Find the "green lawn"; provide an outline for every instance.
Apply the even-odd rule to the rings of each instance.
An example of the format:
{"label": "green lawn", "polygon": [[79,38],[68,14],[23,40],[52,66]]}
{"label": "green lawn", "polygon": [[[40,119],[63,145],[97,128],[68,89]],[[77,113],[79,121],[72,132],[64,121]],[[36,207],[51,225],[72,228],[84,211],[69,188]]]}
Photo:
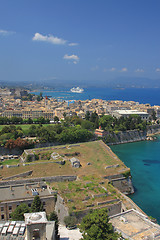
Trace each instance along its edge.
{"label": "green lawn", "polygon": [[21,161],[18,159],[8,159],[10,160],[5,160],[1,162],[1,165],[15,165],[19,163]]}
{"label": "green lawn", "polygon": [[[31,125],[36,125],[36,126],[39,124],[19,124],[14,126],[16,126],[16,127],[20,126],[24,132],[28,130]],[[8,126],[10,125],[0,125],[0,131],[4,128],[2,127]],[[47,126],[52,124],[43,124],[43,126]]]}

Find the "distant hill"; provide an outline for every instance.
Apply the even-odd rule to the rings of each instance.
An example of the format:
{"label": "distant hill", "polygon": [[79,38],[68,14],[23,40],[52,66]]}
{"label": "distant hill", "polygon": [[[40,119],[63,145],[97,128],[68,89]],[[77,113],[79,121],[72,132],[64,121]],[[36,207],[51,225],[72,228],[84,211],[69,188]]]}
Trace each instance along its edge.
{"label": "distant hill", "polygon": [[160,88],[160,79],[154,79],[139,77],[120,77],[118,78],[102,80],[100,79],[94,80],[90,80],[84,79],[80,81],[75,79],[76,80],[63,80],[63,79],[43,81],[39,82],[40,81],[26,81],[20,82],[6,81],[0,80],[0,87],[23,87],[29,89],[35,89],[40,88],[42,89],[48,87],[48,88],[63,87],[70,88],[74,86],[87,87],[102,87],[123,88]]}

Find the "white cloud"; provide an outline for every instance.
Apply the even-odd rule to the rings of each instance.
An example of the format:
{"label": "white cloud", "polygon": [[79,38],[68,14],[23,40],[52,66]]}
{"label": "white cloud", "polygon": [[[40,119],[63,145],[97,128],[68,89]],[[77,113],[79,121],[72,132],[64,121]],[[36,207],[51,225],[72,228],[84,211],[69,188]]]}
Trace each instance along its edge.
{"label": "white cloud", "polygon": [[129,70],[127,68],[123,68],[122,67],[121,72],[127,72]]}
{"label": "white cloud", "polygon": [[3,36],[11,35],[15,33],[16,32],[4,30],[0,29],[0,35]]}
{"label": "white cloud", "polygon": [[62,45],[66,44],[67,41],[63,39],[59,38],[49,34],[50,35],[43,35],[39,33],[35,33],[34,37],[31,39],[34,41],[42,41],[51,43],[57,45]]}
{"label": "white cloud", "polygon": [[158,68],[157,67],[156,72],[160,72],[160,68]]}
{"label": "white cloud", "polygon": [[74,55],[71,55],[65,54],[63,58],[63,59],[68,60],[73,60],[73,63],[76,64],[77,64],[78,60],[79,62],[79,57],[78,56],[73,54]]}
{"label": "white cloud", "polygon": [[76,46],[80,44],[76,43],[70,43],[67,45],[72,46]]}
{"label": "white cloud", "polygon": [[134,71],[136,72],[143,73],[145,71],[143,69],[139,69],[139,68]]}

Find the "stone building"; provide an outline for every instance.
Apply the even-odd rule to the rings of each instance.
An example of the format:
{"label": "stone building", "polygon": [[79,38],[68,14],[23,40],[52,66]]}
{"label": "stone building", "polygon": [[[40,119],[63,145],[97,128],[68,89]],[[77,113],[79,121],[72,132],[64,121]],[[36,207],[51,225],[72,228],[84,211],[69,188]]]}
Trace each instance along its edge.
{"label": "stone building", "polygon": [[79,168],[81,166],[80,161],[76,158],[74,157],[70,159],[70,160],[72,167]]}
{"label": "stone building", "polygon": [[26,213],[24,214],[25,218],[26,231],[26,235],[25,240],[31,240],[35,239],[40,240],[54,240],[55,238],[55,222],[48,222],[46,217],[46,213],[44,212],[38,212],[36,213]]}
{"label": "stone building", "polygon": [[34,213],[26,213],[24,214],[25,218],[25,221],[6,221],[0,222],[0,239],[7,240],[33,240],[54,240],[56,239],[55,232],[55,222],[53,221],[47,221],[46,214],[45,212],[38,212]]}
{"label": "stone building", "polygon": [[4,186],[0,186],[0,220],[5,221],[11,219],[11,214],[16,208],[18,206],[22,203],[26,203],[30,208],[32,206],[31,205],[35,196],[35,195],[39,195],[40,198],[43,205],[43,210],[48,214],[54,210],[55,206],[55,196],[51,191],[47,185],[42,183],[30,183],[26,184],[19,184]]}

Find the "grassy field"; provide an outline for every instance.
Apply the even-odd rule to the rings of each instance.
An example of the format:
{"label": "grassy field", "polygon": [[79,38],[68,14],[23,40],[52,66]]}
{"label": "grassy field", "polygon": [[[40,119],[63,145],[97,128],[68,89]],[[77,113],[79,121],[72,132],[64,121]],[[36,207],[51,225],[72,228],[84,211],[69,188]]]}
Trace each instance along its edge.
{"label": "grassy field", "polygon": [[[127,171],[128,169],[109,148],[101,141],[95,141],[93,142],[89,142],[77,144],[60,146],[27,150],[39,156],[39,160],[34,162],[35,164],[25,166],[21,163],[17,162],[20,160],[6,160],[1,163],[5,166],[0,171],[0,177],[3,178],[15,175],[16,174],[33,170],[32,175],[28,176],[28,178],[39,177],[43,177],[45,182],[45,176],[66,175],[74,175],[78,176],[77,181],[71,182],[56,182],[48,183],[51,188],[59,193],[63,197],[64,201],[71,212],[75,212],[76,215],[82,210],[90,208],[95,208],[99,207],[98,203],[102,203],[104,208],[122,199],[121,195],[117,191],[114,187],[110,184],[108,179],[104,179],[104,176],[110,176],[108,175],[118,174]],[[78,158],[81,164],[81,168],[75,168],[71,166],[71,162],[69,160],[73,157]],[[12,168],[8,168],[4,165],[8,164],[17,164],[19,163],[19,167]],[[114,165],[118,164],[118,167],[114,168],[104,168],[107,166]],[[50,155],[54,152],[56,156],[57,154],[57,159],[52,159]],[[65,165],[61,165],[55,162],[57,161],[61,161],[65,161]],[[22,154],[25,156],[25,153]]]}
{"label": "grassy field", "polygon": [[19,164],[20,160],[18,159],[8,159],[10,160],[5,160],[1,162],[1,165],[14,165]]}
{"label": "grassy field", "polygon": [[[31,125],[36,125],[36,126],[39,124],[19,124],[14,126],[16,126],[16,127],[20,126],[24,132],[28,130]],[[10,125],[0,125],[0,131],[4,128],[2,127],[8,126]],[[52,125],[50,124],[42,124],[45,126]]]}
{"label": "grassy field", "polygon": [[[2,169],[0,169],[0,173],[2,177],[6,177],[31,170],[33,170],[32,177],[38,177],[58,175],[76,175],[80,178],[83,178],[84,176],[93,175],[100,177],[107,176],[120,173],[128,170],[127,168],[116,156],[102,141],[93,141],[95,142],[90,142],[72,145],[68,145],[62,146],[52,147],[41,149],[32,149],[33,153],[39,155],[40,161],[34,162],[38,164],[27,166],[23,166],[22,164],[17,168],[8,169],[5,167]],[[77,157],[81,164],[81,168],[73,168],[69,160],[69,159],[73,157]],[[54,152],[59,153],[59,158],[56,160],[65,160],[65,164],[61,165],[54,162],[54,160],[49,157]],[[105,169],[106,166],[112,165],[116,165],[117,164],[120,166],[116,168],[111,168]],[[79,155],[75,156],[75,153]]]}
{"label": "grassy field", "polygon": [[59,192],[59,193],[63,198],[65,202],[71,211],[78,211],[86,209],[89,206],[93,206],[91,205],[97,206],[97,202],[110,201],[115,201],[116,198],[117,200],[117,193],[112,185],[108,184],[108,180],[106,180],[102,182],[102,180],[103,179],[92,176],[86,176],[88,177],[83,177],[81,180],[73,182],[63,182],[51,183],[49,184],[52,189]]}

